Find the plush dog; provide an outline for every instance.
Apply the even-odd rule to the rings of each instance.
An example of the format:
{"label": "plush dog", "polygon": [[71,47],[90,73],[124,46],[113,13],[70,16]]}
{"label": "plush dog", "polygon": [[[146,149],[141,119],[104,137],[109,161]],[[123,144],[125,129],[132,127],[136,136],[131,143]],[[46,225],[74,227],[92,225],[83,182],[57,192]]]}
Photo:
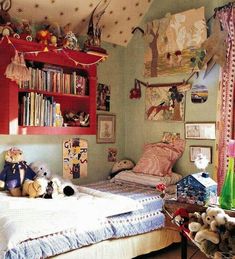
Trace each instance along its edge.
{"label": "plush dog", "polygon": [[63,178],[53,174],[49,167],[46,163],[39,161],[37,161],[32,163],[31,162],[30,166],[35,172],[37,176],[38,177],[42,177],[46,179],[48,183],[47,186],[46,190],[42,197],[47,198],[55,198],[74,195],[76,193],[76,189],[74,185],[70,182],[64,180]]}
{"label": "plush dog", "polygon": [[29,196],[29,198],[34,198],[42,196],[46,191],[47,185],[48,185],[48,181],[44,178],[37,178],[34,180],[25,180],[23,185],[22,194],[24,196]]}

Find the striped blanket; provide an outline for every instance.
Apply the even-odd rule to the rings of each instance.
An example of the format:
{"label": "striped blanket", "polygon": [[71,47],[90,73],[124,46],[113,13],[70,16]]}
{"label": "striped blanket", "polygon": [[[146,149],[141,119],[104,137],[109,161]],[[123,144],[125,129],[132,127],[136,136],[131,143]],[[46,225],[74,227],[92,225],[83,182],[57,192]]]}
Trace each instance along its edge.
{"label": "striped blanket", "polygon": [[[116,194],[131,198],[141,204],[140,209],[114,216],[99,217],[99,218],[95,220],[89,217],[82,223],[83,227],[71,227],[67,229],[44,236],[40,236],[36,238],[26,240],[18,244],[4,254],[4,258],[12,259],[29,258],[33,259],[40,258],[45,258],[62,253],[111,238],[116,238],[144,233],[160,228],[164,226],[164,216],[161,212],[162,206],[162,199],[158,196],[153,188],[146,188],[146,187],[120,183],[112,183],[108,181],[105,181],[92,184],[85,186],[93,190],[95,190],[107,193]],[[79,217],[74,219],[79,221]],[[67,219],[70,217],[67,214]]]}

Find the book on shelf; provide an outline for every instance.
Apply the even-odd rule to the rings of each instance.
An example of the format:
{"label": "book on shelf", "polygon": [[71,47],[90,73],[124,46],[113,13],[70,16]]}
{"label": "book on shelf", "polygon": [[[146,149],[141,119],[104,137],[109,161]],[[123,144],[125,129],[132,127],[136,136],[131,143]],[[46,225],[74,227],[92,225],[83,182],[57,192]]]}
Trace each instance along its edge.
{"label": "book on shelf", "polygon": [[24,93],[24,94],[20,96],[19,115],[19,125],[26,126],[62,126],[63,123],[58,125],[57,123],[56,125],[56,119],[58,116],[58,108],[55,107],[59,107],[60,114],[60,120],[63,121],[60,109],[60,104],[55,102],[53,96],[44,96],[43,94],[39,94],[34,92],[29,92],[31,93]]}
{"label": "book on shelf", "polygon": [[41,69],[35,68],[30,68],[31,78],[29,81],[26,81],[19,84],[19,88],[37,90],[51,92],[56,93],[60,93],[80,95],[88,95],[88,80],[86,76],[80,75],[77,71],[73,71],[70,73],[66,72],[65,74],[62,69],[57,69],[59,70],[45,68]]}

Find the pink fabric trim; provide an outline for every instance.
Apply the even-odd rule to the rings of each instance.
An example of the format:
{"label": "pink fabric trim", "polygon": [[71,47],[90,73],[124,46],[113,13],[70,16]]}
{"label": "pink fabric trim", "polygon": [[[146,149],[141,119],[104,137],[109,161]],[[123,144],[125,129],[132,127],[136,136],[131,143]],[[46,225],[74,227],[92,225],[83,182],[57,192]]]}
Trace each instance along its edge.
{"label": "pink fabric trim", "polygon": [[220,193],[224,180],[226,173],[228,162],[227,149],[229,141],[232,137],[233,119],[233,101],[235,82],[235,9],[233,4],[233,7],[223,9],[217,12],[217,14],[224,30],[228,31],[228,36],[227,41],[228,45],[227,54],[227,61],[226,66],[222,68],[222,79],[220,87],[221,87],[220,91],[221,95],[218,96],[221,104],[218,112],[217,129],[217,137],[218,166],[217,170],[218,192]]}

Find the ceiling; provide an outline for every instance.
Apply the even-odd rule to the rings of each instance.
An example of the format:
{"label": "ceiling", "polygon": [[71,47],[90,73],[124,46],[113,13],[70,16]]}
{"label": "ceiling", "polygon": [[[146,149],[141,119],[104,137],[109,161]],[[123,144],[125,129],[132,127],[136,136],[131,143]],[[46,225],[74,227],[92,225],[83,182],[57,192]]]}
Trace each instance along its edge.
{"label": "ceiling", "polygon": [[[73,32],[79,35],[86,35],[88,27],[89,20],[92,12],[98,3],[100,3],[95,13],[94,17],[105,7],[107,7],[99,22],[99,25],[102,29],[102,40],[111,43],[123,46],[126,46],[133,36],[132,30],[140,24],[141,20],[147,11],[153,0],[66,0],[12,0],[12,5],[9,11],[11,17],[29,20],[33,22],[41,22],[45,20],[58,23],[63,27],[68,25]],[[0,2],[7,1],[11,1],[9,0],[0,0]]]}

